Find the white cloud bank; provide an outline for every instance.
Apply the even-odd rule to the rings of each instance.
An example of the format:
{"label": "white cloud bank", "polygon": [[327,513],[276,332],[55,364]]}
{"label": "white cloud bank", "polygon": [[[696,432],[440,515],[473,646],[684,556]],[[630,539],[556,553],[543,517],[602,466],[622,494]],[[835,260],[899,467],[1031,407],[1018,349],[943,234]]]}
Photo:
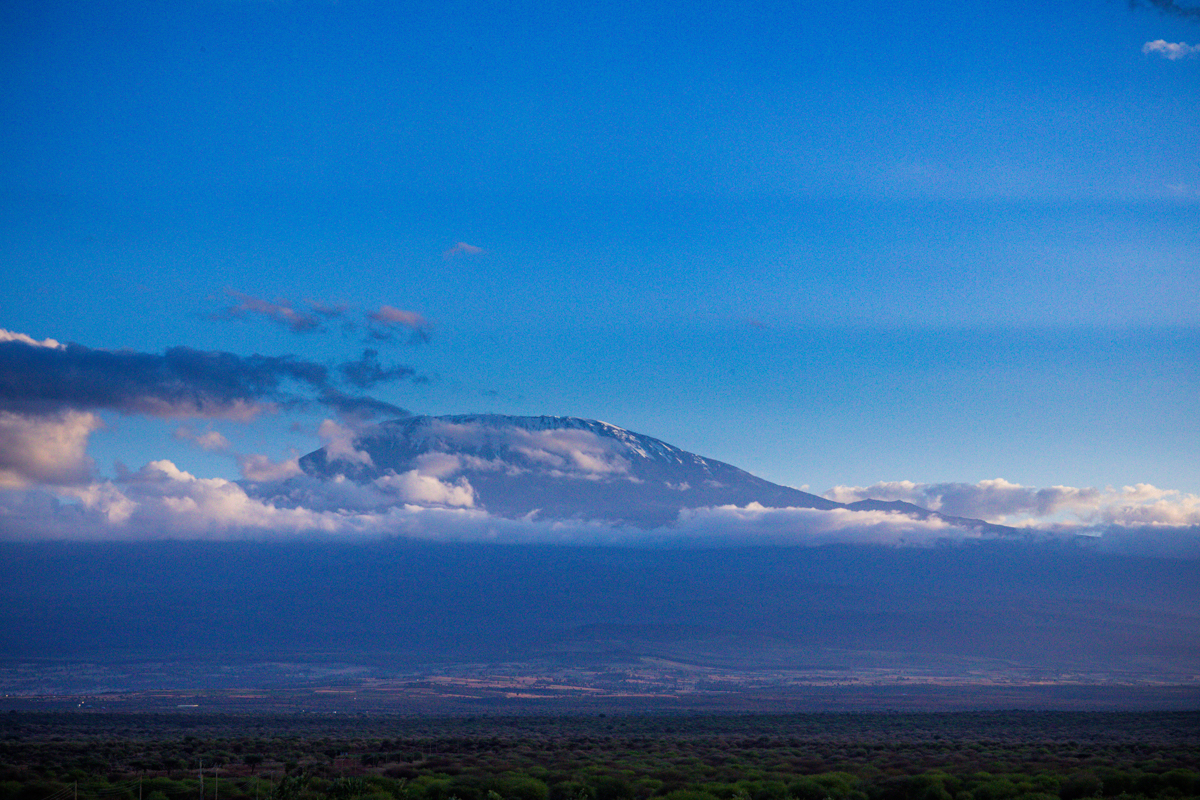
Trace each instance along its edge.
{"label": "white cloud bank", "polygon": [[1053,525],[1200,526],[1200,495],[1159,488],[1149,484],[1137,484],[1116,489],[1109,487],[1103,489],[1056,486],[1045,488],[1027,487],[998,478],[973,484],[961,483],[920,484],[906,481],[877,483],[871,486],[837,486],[824,494],[828,498],[845,504],[867,499],[906,501],[951,516],[978,518],[999,524],[1049,527]]}
{"label": "white cloud bank", "polygon": [[283,495],[265,496],[238,483],[218,478],[198,478],[166,460],[153,462],[121,479],[48,492],[12,491],[0,493],[0,525],[7,539],[51,539],[102,540],[285,538],[299,536],[346,539],[392,535],[437,541],[619,545],[711,545],[868,543],[872,544],[921,545],[948,539],[979,536],[936,520],[922,521],[889,512],[822,511],[811,509],[770,509],[759,506],[706,508],[684,512],[677,525],[652,530],[584,520],[560,521],[498,518],[475,506],[475,493],[463,478],[451,484],[417,471],[386,476],[364,486],[344,480],[323,482],[310,479]]}
{"label": "white cloud bank", "polygon": [[[648,529],[599,521],[500,518],[478,507],[475,492],[466,479],[450,482],[416,469],[402,474],[390,473],[368,484],[358,484],[343,478],[324,481],[305,475],[275,484],[245,484],[218,478],[199,478],[162,459],[115,480],[84,485],[0,490],[0,540],[140,540],[321,539],[352,540],[395,536],[425,541],[651,547],[807,546],[842,544],[927,547],[988,539],[1073,543],[1114,552],[1167,556],[1200,557],[1200,526],[1137,525],[1085,529],[1029,528],[1014,536],[997,535],[954,525],[936,517],[923,520],[893,511],[719,506],[683,511],[674,525]],[[895,484],[912,494],[917,484]]]}

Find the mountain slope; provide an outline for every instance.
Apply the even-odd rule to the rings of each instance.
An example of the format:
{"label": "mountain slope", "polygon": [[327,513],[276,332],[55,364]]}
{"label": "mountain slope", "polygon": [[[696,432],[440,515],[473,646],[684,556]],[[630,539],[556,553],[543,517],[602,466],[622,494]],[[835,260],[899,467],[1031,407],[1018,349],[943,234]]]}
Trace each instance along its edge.
{"label": "mountain slope", "polygon": [[[356,482],[382,485],[411,484],[416,480],[437,481],[454,504],[480,507],[493,514],[513,518],[610,520],[651,527],[672,523],[683,509],[756,504],[769,508],[891,510],[925,517],[941,515],[913,506],[900,509],[873,500],[849,506],[800,490],[772,483],[731,465],[691,453],[659,440],[600,421],[552,416],[451,415],[439,417],[419,416],[389,421],[360,431],[352,441],[328,446],[300,458],[300,467],[309,475],[329,480],[341,475]],[[977,520],[958,520],[954,524],[1005,530]]]}

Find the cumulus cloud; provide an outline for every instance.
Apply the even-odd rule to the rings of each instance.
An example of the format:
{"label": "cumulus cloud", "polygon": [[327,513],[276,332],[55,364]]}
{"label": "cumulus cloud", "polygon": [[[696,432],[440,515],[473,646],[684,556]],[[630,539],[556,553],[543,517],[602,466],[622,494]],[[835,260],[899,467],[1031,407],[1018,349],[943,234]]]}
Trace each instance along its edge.
{"label": "cumulus cloud", "polygon": [[476,500],[474,490],[463,477],[452,483],[444,482],[434,475],[426,474],[414,469],[398,474],[391,472],[375,480],[374,484],[397,497],[401,502],[425,505],[440,505],[458,507],[474,507]]}
{"label": "cumulus cloud", "polygon": [[1144,54],[1156,53],[1167,59],[1174,61],[1200,54],[1200,45],[1189,45],[1183,42],[1171,43],[1161,39],[1145,43],[1141,49]]}
{"label": "cumulus cloud", "polygon": [[252,497],[237,483],[218,478],[202,479],[180,469],[169,460],[153,461],[119,484],[102,483],[76,493],[82,507],[101,527],[83,525],[82,533],[89,539],[102,535],[102,527],[112,527],[139,538],[229,538],[250,532],[279,534],[318,533],[332,534],[346,529],[336,513],[314,511],[303,508],[282,508]]}
{"label": "cumulus cloud", "polygon": [[[361,419],[384,415],[403,416],[406,412],[398,406],[370,398],[345,395],[334,383],[327,366],[292,356],[240,356],[232,353],[175,347],[158,354],[94,349],[76,344],[61,345],[49,339],[39,342],[25,335],[5,331],[0,341],[0,409],[27,415],[53,415],[69,411],[114,411],[124,414],[172,418],[219,418],[247,421],[268,410],[317,402],[350,417]],[[405,367],[393,366],[369,373],[370,364],[361,359],[349,365],[349,373],[375,384],[414,374]],[[339,367],[336,374],[348,374]]]}
{"label": "cumulus cloud", "polygon": [[871,486],[837,486],[824,494],[828,498],[845,504],[867,499],[906,501],[950,516],[982,518],[990,522],[1036,524],[1052,521],[1057,523],[1065,513],[1073,523],[1081,525],[1164,526],[1200,525],[1200,496],[1161,488],[1142,483],[1116,489],[1106,488],[1055,486],[1043,488],[1027,487],[1000,479],[990,479],[973,484],[961,483],[920,484],[907,481],[878,483]]}
{"label": "cumulus cloud", "polygon": [[486,251],[483,248],[459,241],[443,253],[444,258],[449,259],[465,256],[474,256],[482,254]]}
{"label": "cumulus cloud", "polygon": [[0,486],[17,487],[33,484],[69,484],[85,482],[91,478],[93,463],[86,453],[90,434],[103,426],[101,420],[93,413],[66,410],[49,416],[27,416],[0,410]]}

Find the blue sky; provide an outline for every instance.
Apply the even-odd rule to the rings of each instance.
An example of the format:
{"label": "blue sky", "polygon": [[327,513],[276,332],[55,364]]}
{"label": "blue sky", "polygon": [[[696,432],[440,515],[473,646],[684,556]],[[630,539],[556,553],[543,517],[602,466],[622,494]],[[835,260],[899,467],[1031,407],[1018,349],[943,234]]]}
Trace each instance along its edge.
{"label": "blue sky", "polygon": [[[1025,486],[1118,487],[1143,483],[1191,496],[1199,493],[1200,313],[1195,287],[1200,257],[1200,50],[1196,7],[1168,2],[1018,2],[1001,8],[950,2],[811,4],[648,3],[625,9],[606,4],[193,1],[176,3],[9,3],[0,8],[0,264],[0,329],[100,350],[161,354],[172,347],[303,359],[334,370],[374,348],[380,364],[414,372],[353,390],[415,413],[491,412],[596,417],[811,491],[905,481],[922,485],[1002,479]],[[281,460],[317,447],[328,407],[291,408],[239,423],[224,415],[147,413],[144,407],[98,404],[86,445],[98,481],[164,458],[197,475],[238,479],[238,453]],[[370,338],[371,316],[385,307],[412,315],[387,322],[388,341]],[[217,430],[229,446],[205,451],[195,438]],[[282,310],[319,322],[297,331]]]}

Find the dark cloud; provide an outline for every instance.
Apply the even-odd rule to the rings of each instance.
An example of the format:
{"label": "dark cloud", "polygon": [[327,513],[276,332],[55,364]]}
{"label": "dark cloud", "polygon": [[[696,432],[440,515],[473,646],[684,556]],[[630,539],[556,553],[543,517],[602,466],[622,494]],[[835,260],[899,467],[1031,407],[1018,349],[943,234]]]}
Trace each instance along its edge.
{"label": "dark cloud", "polygon": [[411,412],[398,406],[369,397],[347,395],[333,388],[327,388],[321,394],[319,401],[343,418],[350,421],[365,421],[382,417],[402,417],[411,416]]}
{"label": "dark cloud", "polygon": [[[332,382],[330,370],[321,364],[291,356],[246,356],[176,347],[159,354],[92,349],[75,343],[52,348],[13,340],[0,342],[0,410],[27,415],[53,415],[69,410],[105,410],[161,417],[189,417],[249,419],[267,407],[307,405],[315,401],[352,418],[405,414],[401,408],[379,400],[343,395]],[[412,369],[398,365],[373,371],[365,353],[363,358],[337,369],[339,375],[355,376],[354,385],[364,386],[413,375]]]}
{"label": "dark cloud", "polygon": [[380,383],[414,377],[416,372],[410,367],[402,365],[382,366],[379,360],[377,351],[372,349],[366,349],[359,360],[341,364],[338,368],[345,382],[362,389],[368,389]]}
{"label": "dark cloud", "polygon": [[1130,5],[1135,8],[1142,6],[1151,7],[1165,14],[1192,20],[1200,20],[1200,5],[1179,3],[1174,0],[1131,0]]}
{"label": "dark cloud", "polygon": [[289,403],[296,398],[284,388],[289,382],[319,388],[328,384],[328,370],[322,365],[289,356],[241,356],[224,352],[207,352],[184,347],[171,348],[161,355],[128,351],[105,351],[72,343],[60,348],[30,346],[18,341],[0,342],[0,408],[20,413],[47,414],[69,409],[90,410],[103,409],[165,417],[250,417],[265,403]]}

